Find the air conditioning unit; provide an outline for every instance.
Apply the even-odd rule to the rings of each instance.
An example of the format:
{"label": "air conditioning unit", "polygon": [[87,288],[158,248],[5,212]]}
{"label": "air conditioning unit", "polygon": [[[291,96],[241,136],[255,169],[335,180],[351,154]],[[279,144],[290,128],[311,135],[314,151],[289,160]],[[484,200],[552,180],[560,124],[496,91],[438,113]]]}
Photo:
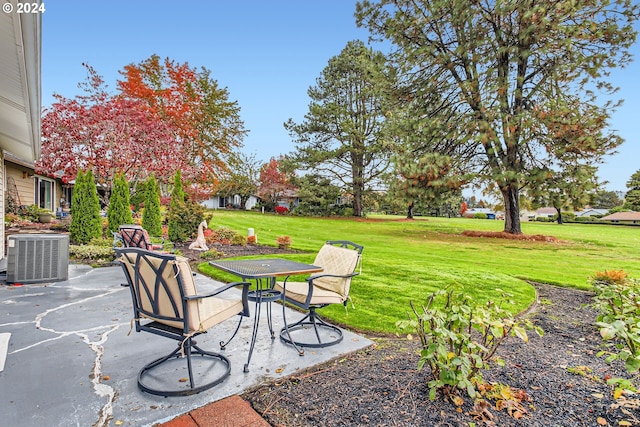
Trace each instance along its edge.
{"label": "air conditioning unit", "polygon": [[68,235],[58,234],[15,234],[8,237],[7,273],[6,278],[6,283],[36,283],[68,280],[69,239]]}

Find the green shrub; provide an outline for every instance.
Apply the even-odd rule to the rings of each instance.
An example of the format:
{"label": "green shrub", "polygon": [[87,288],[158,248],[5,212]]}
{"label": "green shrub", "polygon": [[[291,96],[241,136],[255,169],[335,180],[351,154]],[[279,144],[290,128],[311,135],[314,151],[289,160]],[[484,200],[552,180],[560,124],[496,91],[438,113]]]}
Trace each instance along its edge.
{"label": "green shrub", "polygon": [[215,249],[211,249],[207,251],[205,251],[200,253],[200,258],[205,260],[209,260],[218,259],[225,256],[225,252],[219,251]]}
{"label": "green shrub", "polygon": [[113,243],[113,239],[112,239],[100,237],[99,238],[95,238],[91,239],[88,243],[88,245],[105,247],[110,248],[112,248]]}
{"label": "green shrub", "polygon": [[127,224],[131,224],[133,220],[130,208],[129,193],[129,186],[123,174],[117,174],[114,179],[114,183],[111,195],[110,196],[107,216],[108,220],[108,225],[107,234],[111,235],[111,232],[117,232],[120,225]]}
{"label": "green shrub", "polygon": [[596,324],[603,339],[608,342],[607,350],[601,351],[598,355],[608,354],[607,361],[622,360],[628,372],[632,373],[640,371],[640,281],[631,279],[621,269],[596,273],[591,279],[595,292],[593,307],[599,311]]}
{"label": "green shrub", "polygon": [[34,222],[39,222],[39,213],[52,213],[49,210],[41,208],[37,204],[33,204],[28,206],[20,206],[18,210],[18,215],[22,218],[29,221]]}
{"label": "green shrub", "polygon": [[552,218],[539,216],[538,218],[537,216],[535,220],[538,222],[552,222],[555,220]]}
{"label": "green shrub", "polygon": [[576,222],[601,222],[598,216],[578,216],[573,220]]}
{"label": "green shrub", "polygon": [[88,244],[84,245],[69,245],[69,254],[70,258],[82,261],[87,260],[101,260],[110,261],[115,259],[115,253],[111,247],[110,242],[108,246]]}
{"label": "green shrub", "polygon": [[146,194],[146,182],[137,182],[134,188],[130,190],[130,203],[136,213],[144,206]]}
{"label": "green shrub", "polygon": [[243,235],[237,234],[235,235],[234,235],[231,241],[232,246],[233,245],[237,245],[246,246],[247,244],[247,239]]}
{"label": "green shrub", "polygon": [[168,214],[168,236],[171,241],[176,242],[184,242],[197,232],[198,225],[204,218],[204,207],[198,204],[185,199],[185,194],[183,190],[180,170],[178,170],[174,178],[174,182]]}
{"label": "green shrub", "polygon": [[157,181],[152,174],[148,179],[145,186],[145,196],[144,209],[142,217],[142,227],[148,231],[149,235],[157,237],[162,235],[162,221],[160,209],[160,190]]}
{"label": "green shrub", "polygon": [[[222,244],[242,244],[240,238],[246,244],[247,240],[237,232],[227,227],[219,227],[214,229],[210,229],[211,232],[205,233],[205,237],[207,244],[219,243]],[[239,243],[233,243],[234,241]]]}
{"label": "green shrub", "polygon": [[478,213],[474,213],[473,218],[476,219],[487,219],[488,217],[486,213],[476,212]]}
{"label": "green shrub", "polygon": [[71,223],[69,227],[70,239],[75,243],[85,244],[93,238],[102,236],[102,221],[100,215],[100,207],[93,175],[92,171],[90,170],[85,173],[79,170],[77,176],[72,198],[71,217]]}
{"label": "green shrub", "polygon": [[[477,393],[476,385],[482,382],[481,370],[490,368],[490,359],[495,357],[496,350],[508,335],[516,336],[526,342],[528,339],[525,328],[533,329],[542,336],[542,330],[532,325],[530,321],[522,321],[523,326],[508,312],[501,308],[503,303],[508,303],[507,295],[503,293],[502,300],[497,303],[490,301],[484,305],[471,306],[471,297],[456,290],[439,290],[431,294],[426,304],[419,310],[411,303],[412,313],[408,314],[409,319],[397,322],[397,326],[403,329],[409,329],[419,337],[422,347],[418,368],[421,369],[426,363],[431,369],[433,378],[428,384],[431,400],[435,399],[437,389],[447,389],[448,392],[458,389],[466,392],[473,399]],[[501,364],[501,360],[497,359],[496,363]]]}

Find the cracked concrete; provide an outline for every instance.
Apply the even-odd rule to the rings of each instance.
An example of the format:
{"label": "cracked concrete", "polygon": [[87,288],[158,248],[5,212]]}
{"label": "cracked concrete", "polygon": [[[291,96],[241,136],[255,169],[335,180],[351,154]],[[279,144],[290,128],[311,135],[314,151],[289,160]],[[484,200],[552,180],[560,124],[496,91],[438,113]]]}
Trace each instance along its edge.
{"label": "cracked concrete", "polygon": [[[125,280],[120,267],[94,269],[81,265],[71,265],[68,280],[63,282],[17,286],[0,286],[0,334],[10,333],[5,369],[0,373],[0,411],[3,425],[15,427],[40,426],[150,426],[255,386],[267,379],[288,376],[299,370],[340,356],[372,344],[365,338],[346,332],[344,341],[338,346],[309,351],[301,358],[294,349],[269,338],[266,321],[263,316],[249,373],[243,373],[243,365],[246,361],[253,318],[244,320],[239,334],[223,353],[232,361],[232,374],[225,382],[214,388],[190,397],[163,398],[142,393],[136,386],[137,373],[144,364],[171,351],[175,346],[174,342],[151,334],[130,332],[132,311],[129,289],[119,285]],[[209,333],[198,338],[201,348],[218,351],[220,339],[229,336],[236,323],[232,319],[213,328]],[[199,274],[196,281],[201,293],[220,285]],[[281,306],[275,305],[273,312],[274,325],[277,330],[283,325]],[[294,320],[301,315],[291,311],[286,315]]]}

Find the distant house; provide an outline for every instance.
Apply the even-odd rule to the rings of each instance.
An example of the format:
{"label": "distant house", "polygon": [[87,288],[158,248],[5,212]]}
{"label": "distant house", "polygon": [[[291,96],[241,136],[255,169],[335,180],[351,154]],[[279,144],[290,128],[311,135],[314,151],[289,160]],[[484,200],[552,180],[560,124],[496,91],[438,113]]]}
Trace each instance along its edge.
{"label": "distant house", "polygon": [[279,196],[276,205],[285,207],[290,210],[298,206],[300,202],[298,195],[298,189],[285,189]]}
{"label": "distant house", "polygon": [[540,217],[548,218],[552,218],[557,214],[557,210],[555,208],[551,207],[543,207],[534,211],[535,217],[536,219]]}
{"label": "distant house", "polygon": [[534,221],[538,218],[554,218],[557,213],[556,209],[552,207],[544,207],[534,210],[536,211],[523,210],[520,212],[520,216],[521,220],[526,221]]}
{"label": "distant house", "polygon": [[602,216],[606,215],[609,211],[608,209],[598,209],[588,208],[590,209],[586,209],[579,211],[575,211],[574,214],[578,217],[587,217],[598,216]]}
{"label": "distant house", "polygon": [[627,212],[618,212],[602,217],[601,220],[605,221],[609,221],[613,223],[621,223],[636,224],[640,224],[640,212],[629,211]]}
{"label": "distant house", "polygon": [[470,208],[472,209],[468,209],[464,212],[463,217],[469,218],[473,218],[477,213],[486,214],[488,220],[489,219],[496,219],[496,214],[493,210],[486,208]]}
{"label": "distant house", "polygon": [[528,209],[524,209],[520,211],[520,219],[523,221],[530,221],[535,220],[535,212],[527,210]]}
{"label": "distant house", "polygon": [[[215,196],[200,203],[207,208],[212,209],[223,209],[229,207],[240,208],[241,198],[238,194],[233,196]],[[250,210],[257,204],[258,200],[256,196],[250,196],[248,200],[245,203],[244,209]]]}

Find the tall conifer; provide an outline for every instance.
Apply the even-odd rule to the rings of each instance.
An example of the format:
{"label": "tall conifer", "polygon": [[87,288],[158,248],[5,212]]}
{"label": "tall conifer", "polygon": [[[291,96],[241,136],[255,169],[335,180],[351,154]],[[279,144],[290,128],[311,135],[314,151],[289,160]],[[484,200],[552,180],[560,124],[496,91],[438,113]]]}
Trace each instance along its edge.
{"label": "tall conifer", "polygon": [[113,189],[110,197],[108,211],[108,231],[117,232],[120,225],[127,224],[131,224],[133,221],[130,207],[129,186],[123,174],[117,174],[114,179]]}
{"label": "tall conifer", "polygon": [[151,236],[158,237],[162,235],[162,224],[160,208],[160,195],[158,183],[154,175],[151,175],[147,180],[145,186],[145,202],[142,220],[142,225],[148,232]]}
{"label": "tall conifer", "polygon": [[102,223],[100,215],[100,206],[93,174],[90,169],[85,173],[79,171],[77,176],[72,199],[70,233],[70,237],[72,241],[82,244],[86,244],[93,238],[102,237]]}

